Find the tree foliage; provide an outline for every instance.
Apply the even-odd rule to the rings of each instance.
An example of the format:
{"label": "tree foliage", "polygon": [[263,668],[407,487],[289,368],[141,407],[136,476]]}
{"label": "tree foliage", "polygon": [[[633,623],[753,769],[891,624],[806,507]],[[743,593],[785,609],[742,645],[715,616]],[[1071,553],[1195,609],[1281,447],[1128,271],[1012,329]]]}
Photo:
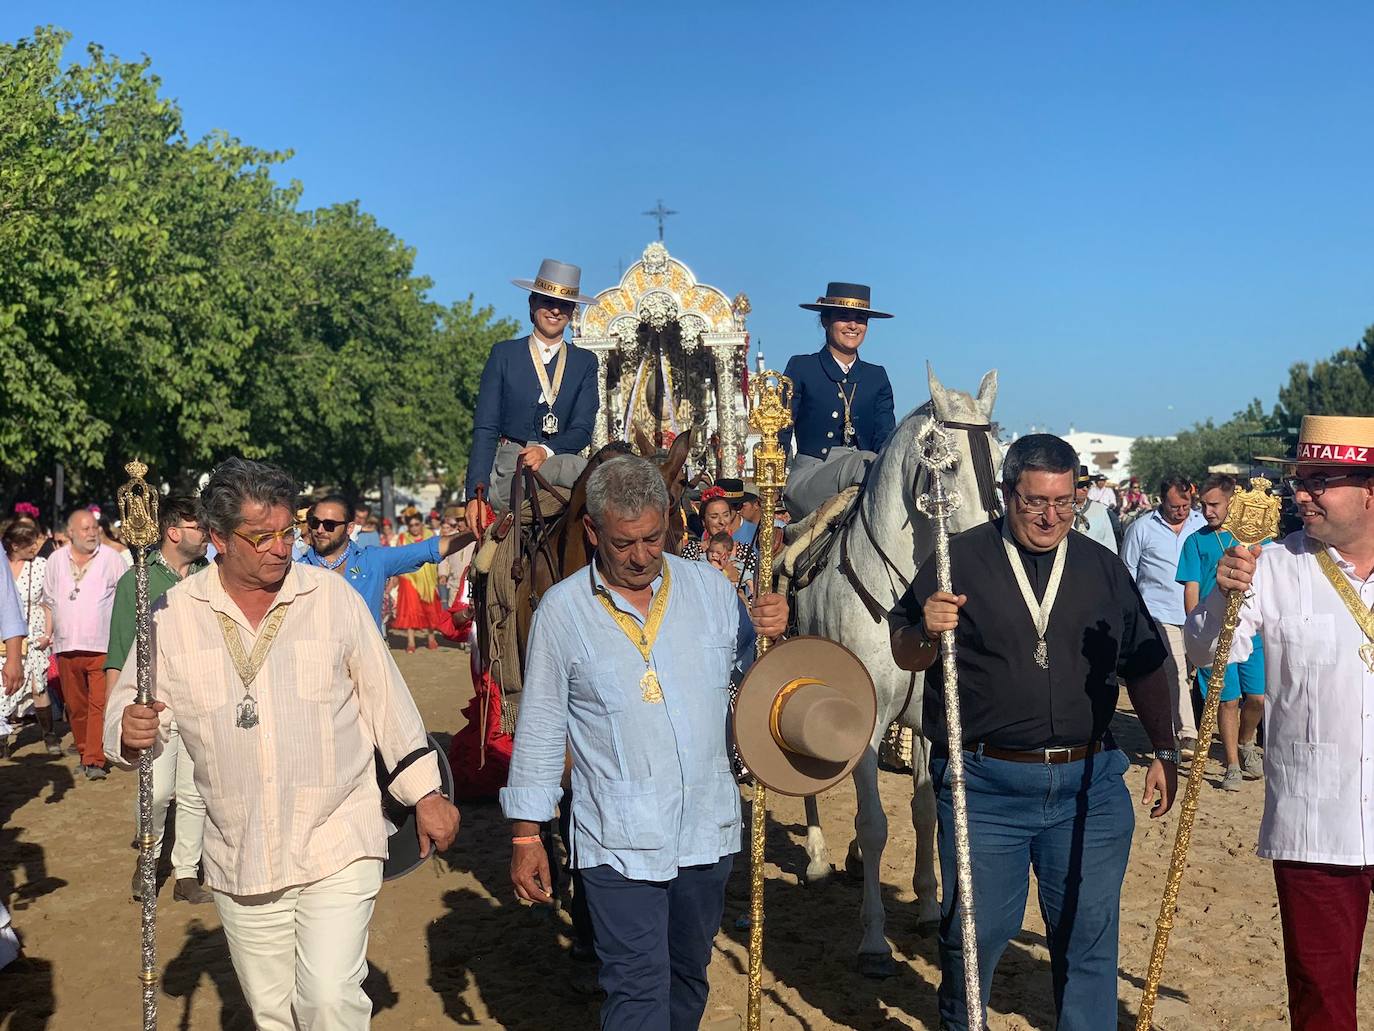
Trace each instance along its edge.
{"label": "tree foliage", "polygon": [[1304,414],[1333,414],[1374,416],[1374,326],[1369,326],[1356,346],[1339,350],[1329,359],[1291,365],[1288,383],[1279,388],[1277,405],[1267,415],[1258,399],[1220,426],[1209,420],[1170,438],[1139,438],[1132,447],[1131,469],[1150,490],[1166,475],[1183,474],[1200,481],[1209,466],[1227,463],[1250,464],[1256,453],[1281,456],[1290,450]]}
{"label": "tree foliage", "polygon": [[290,154],[258,150],[224,133],[188,140],[177,105],[164,97],[147,61],[123,62],[92,45],[84,61],[61,66],[67,34],[45,28],[14,44],[0,44],[0,456],[3,494],[36,493],[56,461],[66,464],[84,496],[109,497],[129,457],[139,455],[161,477],[186,485],[222,458],[236,453],[279,460],[305,481],[361,488],[385,472],[462,471],[471,431],[472,385],[491,345],[516,329],[468,300],[446,308],[427,298],[431,282],[413,273],[414,253],[354,202],[301,212],[299,184],[279,185],[271,174]]}

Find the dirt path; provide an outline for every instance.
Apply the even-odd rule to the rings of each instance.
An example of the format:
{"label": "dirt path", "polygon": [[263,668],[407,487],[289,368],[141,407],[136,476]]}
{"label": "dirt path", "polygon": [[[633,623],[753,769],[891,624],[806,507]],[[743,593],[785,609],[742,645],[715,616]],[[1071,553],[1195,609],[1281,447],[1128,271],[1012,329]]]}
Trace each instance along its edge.
{"label": "dirt path", "polygon": [[[50,760],[30,741],[12,762],[0,766],[0,890],[26,943],[27,959],[0,973],[0,1029],[58,1031],[95,1025],[115,1031],[138,1027],[138,910],[128,899],[135,779],[121,773],[100,784],[73,779],[73,759]],[[458,846],[439,862],[383,889],[372,928],[369,983],[377,1028],[595,1028],[598,1005],[587,970],[566,959],[566,920],[519,907],[508,888],[506,830],[494,805],[468,805]],[[768,848],[765,1027],[815,1030],[935,1028],[935,940],[914,933],[910,887],[913,837],[909,822],[909,778],[884,773],[881,788],[892,832],[882,875],[899,975],[883,982],[865,981],[854,972],[860,890],[841,875],[819,890],[797,886],[805,863],[801,800],[775,799]],[[1274,1029],[1287,1027],[1280,930],[1270,868],[1252,854],[1264,788],[1251,782],[1236,796],[1205,788],[1157,1020],[1168,1029]],[[170,883],[160,894],[158,944],[163,976],[161,1028],[249,1028],[214,908],[173,902]],[[1174,831],[1174,816],[1153,824],[1140,816],[1125,884],[1121,936],[1120,1010],[1125,1021],[1136,1008]],[[1006,952],[993,985],[992,1029],[1053,1028],[1053,1010],[1042,928],[1033,901],[1023,931]],[[446,648],[396,657],[432,730],[453,731],[470,691],[465,654]],[[748,907],[743,870],[736,870],[711,969],[712,995],[704,1027],[738,1028],[745,1003],[746,933],[735,929],[735,918]],[[854,793],[845,785],[821,799],[834,862],[841,862],[853,827]],[[1143,746],[1133,716],[1120,714],[1117,735],[1129,750]],[[1361,1013],[1374,1014],[1374,991],[1367,977],[1361,990]],[[1144,769],[1138,765],[1127,774],[1130,790],[1139,792]]]}

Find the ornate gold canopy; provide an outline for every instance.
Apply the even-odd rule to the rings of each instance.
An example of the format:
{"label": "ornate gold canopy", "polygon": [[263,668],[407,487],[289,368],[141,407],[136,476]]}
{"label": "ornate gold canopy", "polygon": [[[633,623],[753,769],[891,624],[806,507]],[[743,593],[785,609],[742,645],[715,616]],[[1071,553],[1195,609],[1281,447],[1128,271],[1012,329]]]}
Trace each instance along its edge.
{"label": "ornate gold canopy", "polygon": [[[618,285],[602,291],[573,321],[573,341],[598,356],[601,412],[592,446],[599,447],[613,439],[629,439],[648,411],[646,396],[652,396],[652,421],[663,429],[665,416],[681,430],[687,424],[702,426],[708,437],[715,435],[720,466],[730,476],[740,465],[745,432],[741,386],[748,347],[746,320],[751,305],[742,292],[731,301],[723,291],[699,281],[689,267],[669,254],[663,243],[655,240],[624,273]],[[701,440],[693,451],[704,457],[706,441]]]}

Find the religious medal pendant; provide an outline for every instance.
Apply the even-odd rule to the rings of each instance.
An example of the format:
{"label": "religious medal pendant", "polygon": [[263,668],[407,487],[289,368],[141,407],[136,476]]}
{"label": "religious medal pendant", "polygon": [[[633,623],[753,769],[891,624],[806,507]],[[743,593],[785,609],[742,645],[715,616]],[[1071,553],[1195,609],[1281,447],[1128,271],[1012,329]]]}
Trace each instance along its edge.
{"label": "religious medal pendant", "polygon": [[247,694],[237,705],[236,710],[235,726],[240,729],[250,730],[256,727],[259,722],[255,701],[251,695]]}
{"label": "religious medal pendant", "polygon": [[1044,638],[1040,638],[1037,643],[1034,653],[1034,659],[1036,663],[1041,669],[1049,669],[1049,658],[1047,644]]}
{"label": "religious medal pendant", "polygon": [[541,426],[544,435],[549,436],[557,434],[559,426],[557,416],[550,410],[543,415]]}
{"label": "religious medal pendant", "polygon": [[663,703],[663,696],[661,688],[655,669],[647,668],[641,678],[640,684],[642,692],[642,700],[647,703]]}
{"label": "religious medal pendant", "polygon": [[843,430],[843,441],[845,446],[853,446],[856,436],[854,428],[851,422],[846,420]]}
{"label": "religious medal pendant", "polygon": [[1359,652],[1360,658],[1370,672],[1374,674],[1374,643],[1366,643],[1360,647]]}
{"label": "religious medal pendant", "polygon": [[79,593],[79,588],[74,588],[69,595],[69,600],[74,602],[77,598]]}

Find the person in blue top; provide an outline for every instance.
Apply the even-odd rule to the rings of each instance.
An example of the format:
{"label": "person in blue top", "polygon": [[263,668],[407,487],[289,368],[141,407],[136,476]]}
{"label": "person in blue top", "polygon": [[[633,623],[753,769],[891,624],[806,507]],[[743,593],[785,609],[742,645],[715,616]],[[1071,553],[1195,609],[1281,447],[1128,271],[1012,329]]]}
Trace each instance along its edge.
{"label": "person in blue top", "polygon": [[723,913],[725,887],[740,840],[740,796],[731,766],[726,731],[731,672],[752,659],[756,632],[774,637],[787,627],[787,601],[777,594],[762,595],[747,612],[731,584],[715,567],[665,554],[669,497],[658,467],[636,456],[619,456],[599,465],[588,479],[585,527],[596,552],[594,562],[552,587],[541,600],[530,632],[522,703],[508,781],[499,798],[512,832],[511,879],[519,900],[550,903],[550,865],[538,831],[562,802],[565,756],[571,755],[570,853],[586,894],[605,999],[600,1016],[602,1031],[689,1031],[698,1027],[708,998],[707,970]]}
{"label": "person in blue top", "polygon": [[[1255,635],[1251,655],[1244,662],[1228,664],[1218,714],[1218,728],[1225,755],[1226,769],[1221,788],[1234,791],[1240,789],[1242,779],[1259,779],[1262,775],[1262,763],[1256,744],[1257,729],[1264,714],[1265,671],[1263,646],[1259,635]],[[1237,484],[1235,478],[1226,474],[1214,474],[1203,483],[1200,498],[1206,525],[1184,540],[1177,567],[1177,580],[1185,589],[1185,612],[1191,612],[1215,588],[1217,567],[1226,549],[1236,546],[1237,540],[1221,526],[1227,517],[1232,496]],[[1211,669],[1197,669],[1198,684],[1205,699]]]}
{"label": "person in blue top", "polygon": [[579,453],[590,444],[599,408],[596,358],[563,338],[577,304],[594,303],[594,298],[580,294],[580,267],[545,258],[535,279],[511,281],[529,292],[529,315],[533,331],[530,335],[495,344],[487,361],[480,380],[466,481],[468,526],[486,526],[485,513],[478,512],[477,487],[485,487],[487,504],[502,510],[509,507],[512,478],[519,460],[556,486],[571,487],[587,464]]}
{"label": "person in blue top", "polygon": [[349,503],[343,495],[334,494],[318,499],[310,509],[307,521],[309,547],[296,561],[338,572],[362,595],[380,632],[382,632],[382,603],[387,581],[391,577],[415,571],[427,563],[437,563],[473,540],[472,534],[444,533],[413,544],[393,547],[360,546],[349,539]]}
{"label": "person in blue top", "polygon": [[797,449],[782,499],[791,518],[797,520],[815,510],[829,497],[851,485],[862,482],[867,469],[895,429],[893,392],[885,368],[857,357],[871,319],[893,317],[871,307],[869,286],[832,281],[814,304],[800,304],[801,308],[820,312],[820,322],[826,336],[825,346],[816,353],[792,356],[784,371],[793,383],[792,409],[793,426],[779,435],[784,452],[795,435]]}

